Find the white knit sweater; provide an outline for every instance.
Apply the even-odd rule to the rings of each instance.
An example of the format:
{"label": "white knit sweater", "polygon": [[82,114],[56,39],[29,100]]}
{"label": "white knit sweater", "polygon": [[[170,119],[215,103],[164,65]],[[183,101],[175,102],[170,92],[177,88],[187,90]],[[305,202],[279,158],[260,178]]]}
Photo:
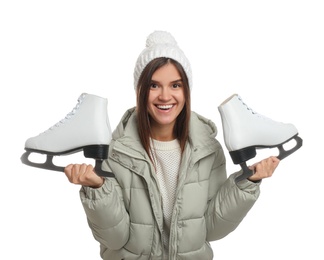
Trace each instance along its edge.
{"label": "white knit sweater", "polygon": [[178,173],[180,164],[181,156],[181,151],[178,139],[170,141],[162,141],[152,140],[153,159],[154,159],[156,164],[157,178],[159,185],[162,197],[162,201],[164,218],[164,227],[163,240],[164,250],[167,255],[169,243],[170,227],[172,215],[175,199],[178,180]]}

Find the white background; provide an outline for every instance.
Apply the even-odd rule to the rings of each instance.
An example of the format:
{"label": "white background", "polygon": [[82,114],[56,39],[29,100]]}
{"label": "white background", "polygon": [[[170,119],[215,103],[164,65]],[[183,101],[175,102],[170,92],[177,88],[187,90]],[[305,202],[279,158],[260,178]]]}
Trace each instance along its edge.
{"label": "white background", "polygon": [[[100,259],[98,243],[92,237],[79,198],[79,186],[70,184],[63,173],[38,169],[24,165],[20,161],[26,139],[44,131],[64,117],[76,105],[79,94],[86,92],[108,98],[108,110],[112,129],[116,126],[125,110],[135,105],[135,94],[133,88],[133,70],[136,58],[144,46],[147,35],[155,30],[166,30],[172,33],[192,64],[193,74],[192,106],[193,110],[213,120],[219,128],[218,139],[223,143],[222,129],[217,106],[232,93],[238,93],[252,109],[275,120],[294,123],[304,141],[302,148],[281,162],[273,177],[263,181],[261,197],[239,227],[224,239],[212,243],[216,259],[324,259],[323,246],[324,223],[323,204],[323,136],[324,36],[324,12],[323,1],[306,0],[238,1],[142,1],[74,1],[68,0],[44,1],[25,1],[5,0],[0,2],[0,29],[1,143],[0,234],[1,240],[0,259]],[[240,166],[234,165],[226,151],[228,174],[238,170]],[[68,158],[68,162],[84,161],[82,155]]]}

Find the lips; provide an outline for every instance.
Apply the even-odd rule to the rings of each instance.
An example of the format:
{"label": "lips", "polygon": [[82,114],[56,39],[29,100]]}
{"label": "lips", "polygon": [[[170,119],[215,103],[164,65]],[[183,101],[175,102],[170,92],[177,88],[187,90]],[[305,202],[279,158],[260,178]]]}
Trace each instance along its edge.
{"label": "lips", "polygon": [[174,105],[156,105],[157,108],[161,110],[167,110],[171,109]]}

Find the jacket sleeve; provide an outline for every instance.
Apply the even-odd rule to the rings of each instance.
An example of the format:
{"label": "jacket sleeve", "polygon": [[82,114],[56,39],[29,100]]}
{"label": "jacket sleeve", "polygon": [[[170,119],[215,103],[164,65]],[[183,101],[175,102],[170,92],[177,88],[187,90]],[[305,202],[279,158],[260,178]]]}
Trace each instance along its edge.
{"label": "jacket sleeve", "polygon": [[95,189],[88,187],[81,187],[80,193],[81,201],[84,208],[89,226],[93,234],[95,239],[106,247],[113,250],[117,250],[123,247],[129,239],[129,216],[125,208],[120,191],[120,187],[115,178],[106,178],[102,187]]}
{"label": "jacket sleeve", "polygon": [[243,180],[236,184],[234,179],[243,172],[240,171],[231,175],[226,179],[225,158],[223,153],[221,150],[211,175],[210,189],[213,194],[208,204],[208,207],[206,212],[207,238],[208,241],[212,241],[220,239],[232,232],[241,222],[257,200],[260,194],[260,183],[254,183],[247,180]]}

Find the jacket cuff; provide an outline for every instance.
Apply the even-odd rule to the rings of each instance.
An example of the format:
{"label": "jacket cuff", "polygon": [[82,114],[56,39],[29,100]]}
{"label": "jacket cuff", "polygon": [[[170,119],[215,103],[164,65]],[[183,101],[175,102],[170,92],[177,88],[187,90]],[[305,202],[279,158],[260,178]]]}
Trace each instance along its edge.
{"label": "jacket cuff", "polygon": [[109,178],[104,178],[104,182],[102,186],[99,188],[93,188],[86,186],[82,186],[80,190],[80,196],[87,199],[92,200],[97,200],[101,199],[105,197],[111,193],[114,187],[112,181],[109,180]]}
{"label": "jacket cuff", "polygon": [[[245,179],[243,180],[236,183],[236,184],[239,189],[246,191],[255,191],[261,185],[262,181],[263,180],[261,180],[257,182],[253,182],[247,179]],[[232,176],[232,180],[235,184],[235,181],[236,177],[240,176],[243,172],[241,169],[240,171],[233,174]]]}

